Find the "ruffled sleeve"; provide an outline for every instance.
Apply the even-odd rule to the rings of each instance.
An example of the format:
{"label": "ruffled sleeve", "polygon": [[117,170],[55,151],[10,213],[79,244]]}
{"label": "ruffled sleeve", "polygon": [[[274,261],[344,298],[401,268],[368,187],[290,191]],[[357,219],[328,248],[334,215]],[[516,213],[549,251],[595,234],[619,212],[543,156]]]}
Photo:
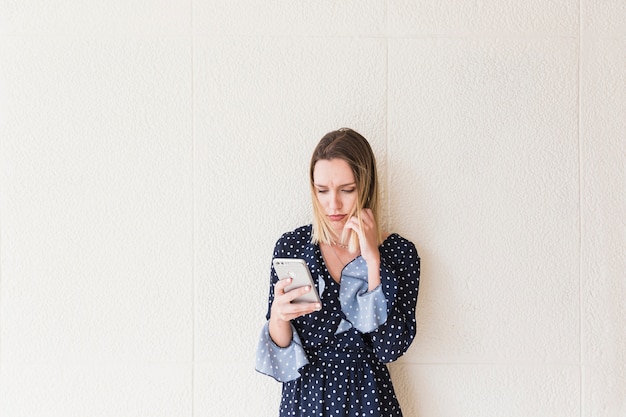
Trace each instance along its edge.
{"label": "ruffled sleeve", "polygon": [[368,272],[366,262],[362,257],[358,257],[344,268],[341,275],[341,283],[339,296],[341,307],[346,319],[342,321],[336,334],[342,333],[353,326],[357,330],[363,333],[367,333],[375,330],[387,320],[387,300],[382,290],[382,286],[379,286],[372,291],[368,291]]}
{"label": "ruffled sleeve", "polygon": [[416,305],[418,294],[420,271],[420,259],[413,243],[396,235],[388,244],[381,247],[381,289],[387,300],[387,321],[376,329],[364,336],[369,338],[375,354],[381,362],[386,363],[394,361],[401,357],[408,349],[415,337],[417,328],[416,317]]}
{"label": "ruffled sleeve", "polygon": [[386,244],[381,246],[381,261],[380,272],[381,284],[374,290],[368,292],[368,278],[367,265],[363,258],[359,257],[345,267],[341,276],[340,302],[344,317],[335,334],[339,334],[353,327],[360,332],[369,343],[378,359],[384,363],[395,361],[407,351],[416,334],[416,324],[415,311],[418,292],[420,271],[420,259],[413,243],[394,234]]}
{"label": "ruffled sleeve", "polygon": [[267,321],[261,333],[258,344],[256,354],[256,364],[255,368],[258,372],[272,377],[281,382],[287,382],[296,379],[300,377],[299,369],[303,367],[309,363],[308,359],[296,330],[292,325],[293,336],[290,345],[284,348],[280,347],[274,343],[269,334],[269,321]]}

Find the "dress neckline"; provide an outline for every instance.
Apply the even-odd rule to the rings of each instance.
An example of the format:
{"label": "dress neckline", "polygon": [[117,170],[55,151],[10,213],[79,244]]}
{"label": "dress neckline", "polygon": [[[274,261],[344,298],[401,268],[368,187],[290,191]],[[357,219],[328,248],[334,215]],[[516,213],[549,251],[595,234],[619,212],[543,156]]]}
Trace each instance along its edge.
{"label": "dress neckline", "polygon": [[[340,272],[339,281],[336,281],[330,272],[327,266],[326,261],[322,252],[320,244],[317,242],[314,246],[317,260],[323,267],[326,276],[331,278],[330,279],[333,283],[339,285],[341,284],[341,277],[345,268],[362,256],[360,255],[356,256],[345,265]],[[385,237],[382,243],[378,246],[379,250],[383,248],[387,242],[397,235],[397,233],[391,233]]]}

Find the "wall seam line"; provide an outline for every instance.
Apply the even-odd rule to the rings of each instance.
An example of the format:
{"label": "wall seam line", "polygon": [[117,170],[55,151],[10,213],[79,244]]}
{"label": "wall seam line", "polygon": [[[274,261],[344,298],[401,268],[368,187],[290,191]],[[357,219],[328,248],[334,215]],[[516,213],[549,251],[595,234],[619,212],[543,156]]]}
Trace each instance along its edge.
{"label": "wall seam line", "polygon": [[194,6],[194,1],[190,0],[190,24],[191,32],[190,36],[191,68],[191,90],[190,94],[191,112],[191,208],[191,253],[192,257],[191,268],[191,307],[192,311],[191,320],[191,376],[190,374],[191,382],[190,386],[191,392],[191,402],[190,409],[192,417],[195,416],[195,349],[196,295],[196,223],[196,183],[195,179],[196,175],[196,163],[195,165],[196,149],[195,114],[195,47]]}
{"label": "wall seam line", "polygon": [[583,31],[582,24],[583,2],[579,0],[578,27],[578,39],[577,80],[578,84],[577,99],[577,114],[578,118],[577,123],[578,166],[578,247],[579,253],[578,257],[579,261],[578,266],[579,314],[579,413],[580,417],[584,416],[584,392],[583,349],[583,302],[582,259],[583,247],[582,230],[583,226],[582,215],[582,149],[581,132],[582,128],[581,124],[582,104],[582,37]]}
{"label": "wall seam line", "polygon": [[389,0],[385,1],[385,84],[385,122],[384,126],[385,136],[385,153],[386,167],[385,171],[386,175],[385,179],[386,197],[387,203],[385,217],[386,229],[391,232],[390,215],[391,217],[391,180],[390,169],[391,163],[389,129],[389,49],[390,45],[389,28]]}
{"label": "wall seam line", "polygon": [[[3,229],[2,225],[3,213],[2,209],[3,205],[1,196],[5,194],[1,192],[2,190],[2,182],[0,179],[0,313],[2,310],[3,289],[2,258],[3,253],[2,248],[2,237]],[[3,363],[2,358],[3,348],[2,325],[1,316],[0,319],[0,380],[2,380],[3,368]],[[2,150],[4,141],[0,136],[0,150]],[[2,166],[0,166],[0,172],[2,172]]]}

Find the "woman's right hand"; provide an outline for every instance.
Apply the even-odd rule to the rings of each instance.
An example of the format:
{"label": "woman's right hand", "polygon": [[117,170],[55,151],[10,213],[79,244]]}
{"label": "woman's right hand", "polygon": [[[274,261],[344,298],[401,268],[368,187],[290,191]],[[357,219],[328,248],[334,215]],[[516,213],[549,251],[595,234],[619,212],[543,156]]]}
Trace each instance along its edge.
{"label": "woman's right hand", "polygon": [[275,285],[274,294],[269,323],[269,331],[271,339],[280,347],[286,347],[290,345],[293,335],[290,320],[321,309],[320,303],[291,303],[294,299],[310,291],[311,287],[301,287],[285,293],[285,287],[291,283],[293,279],[289,278],[278,281]]}
{"label": "woman's right hand", "polygon": [[292,282],[292,278],[287,278],[278,281],[275,285],[274,294],[274,298],[271,310],[271,317],[287,322],[298,317],[320,310],[322,306],[318,303],[292,303],[293,300],[311,291],[311,287],[309,286],[302,287],[286,292],[285,293],[285,288]]}

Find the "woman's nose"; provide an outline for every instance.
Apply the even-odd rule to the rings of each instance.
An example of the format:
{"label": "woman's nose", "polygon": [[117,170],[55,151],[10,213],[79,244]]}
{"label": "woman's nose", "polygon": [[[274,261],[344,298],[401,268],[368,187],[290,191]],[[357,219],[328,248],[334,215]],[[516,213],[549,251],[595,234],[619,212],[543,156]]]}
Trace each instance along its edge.
{"label": "woman's nose", "polygon": [[340,209],[341,207],[342,206],[340,197],[338,193],[332,193],[330,201],[331,208],[336,209]]}

